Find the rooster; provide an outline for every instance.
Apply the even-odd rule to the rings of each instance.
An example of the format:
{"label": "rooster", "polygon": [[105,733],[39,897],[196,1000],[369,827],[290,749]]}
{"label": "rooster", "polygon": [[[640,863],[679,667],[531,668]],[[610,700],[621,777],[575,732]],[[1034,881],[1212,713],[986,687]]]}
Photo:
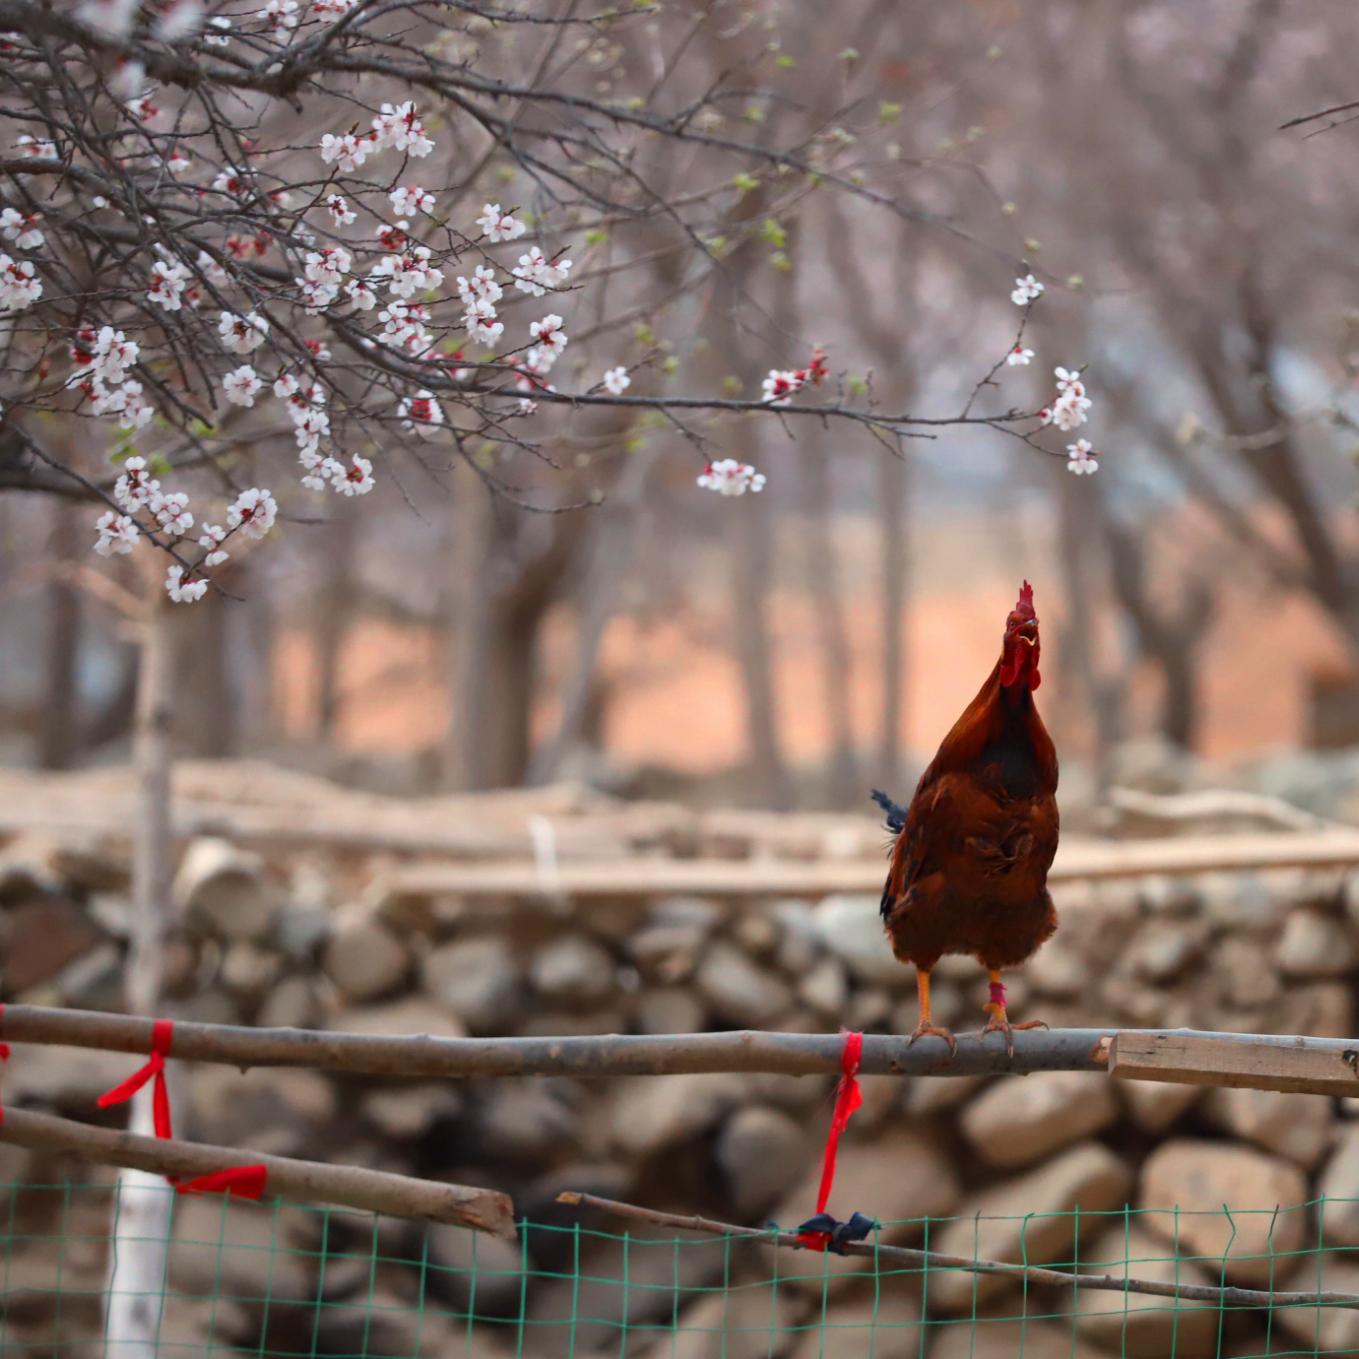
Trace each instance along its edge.
{"label": "rooster", "polygon": [[923,1035],[940,1035],[957,1051],[953,1034],[931,1021],[929,975],[943,954],[970,954],[989,972],[990,987],[989,1019],[983,1032],[1003,1031],[1008,1052],[1013,1053],[1012,1030],[1039,1027],[1041,1022],[1010,1024],[1000,970],[1020,966],[1052,935],[1058,922],[1045,882],[1058,842],[1056,751],[1034,704],[1033,693],[1040,685],[1040,639],[1031,586],[1026,580],[1006,624],[1001,656],[981,690],[954,725],[921,778],[908,810],[900,808],[882,793],[874,792],[896,836],[880,907],[895,957],[917,968],[920,1014],[911,1042]]}

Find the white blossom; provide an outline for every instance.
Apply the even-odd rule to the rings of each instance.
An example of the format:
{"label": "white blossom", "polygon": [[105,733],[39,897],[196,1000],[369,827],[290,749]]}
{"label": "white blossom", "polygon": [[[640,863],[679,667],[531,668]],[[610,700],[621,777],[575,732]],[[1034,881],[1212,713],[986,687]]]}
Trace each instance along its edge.
{"label": "white blossom", "polygon": [[606,371],[602,380],[605,388],[611,395],[620,396],[632,383],[625,367],[620,366]]}
{"label": "white blossom", "polygon": [[304,273],[307,280],[338,286],[352,266],[352,255],[342,247],[336,246],[325,248],[318,252],[308,252],[304,258]]}
{"label": "white blossom", "polygon": [[244,536],[254,539],[263,538],[274,524],[277,512],[277,506],[273,496],[267,489],[251,488],[240,493],[228,512],[228,526],[232,529],[238,529]]}
{"label": "white blossom", "polygon": [[194,515],[188,510],[189,498],[185,492],[177,492],[163,495],[156,491],[151,497],[148,503],[148,507],[162,528],[168,533],[175,536],[183,536],[194,525]]}
{"label": "white blossom", "polygon": [[1045,285],[1038,281],[1030,272],[1024,277],[1015,279],[1016,286],[1011,295],[1011,299],[1014,304],[1021,306],[1029,304],[1045,291]]}
{"label": "white blossom", "polygon": [[213,567],[229,559],[230,554],[221,547],[228,531],[224,526],[205,525],[197,543],[208,550],[203,562],[206,567]]}
{"label": "white blossom", "polygon": [[696,481],[700,487],[713,490],[724,496],[743,496],[747,491],[760,492],[766,484],[766,477],[749,464],[744,464],[734,459],[723,459],[708,466]]}
{"label": "white blossom", "polygon": [[178,311],[182,309],[182,297],[191,276],[187,268],[177,261],[157,260],[152,267],[152,282],[147,298],[167,311]]}
{"label": "white blossom", "polygon": [[264,8],[257,13],[256,17],[266,21],[271,29],[282,29],[288,31],[297,28],[302,16],[297,0],[269,0]]}
{"label": "white blossom", "polygon": [[1011,366],[1028,366],[1034,355],[1034,351],[1025,347],[1021,344],[1017,344],[1007,355],[1006,363]]}
{"label": "white blossom", "polygon": [[486,204],[482,216],[476,220],[486,238],[492,243],[516,240],[528,230],[526,224],[509,214],[501,214],[500,204]]}
{"label": "white blossom", "polygon": [[376,306],[377,298],[375,293],[362,280],[354,279],[345,284],[344,292],[349,301],[357,308],[361,310],[371,310]]}
{"label": "white blossom", "polygon": [[22,214],[14,208],[6,207],[0,214],[0,232],[20,249],[29,250],[36,249],[44,244],[44,235],[37,225],[42,219],[39,213]]}
{"label": "white blossom", "polygon": [[420,186],[397,187],[391,191],[389,197],[398,216],[404,218],[413,216],[419,213],[431,213],[435,205],[434,196]]}
{"label": "white blossom", "polygon": [[398,407],[398,415],[402,420],[402,427],[408,432],[413,432],[424,438],[432,437],[444,423],[444,411],[432,392],[420,389],[415,398],[403,398]]}
{"label": "white blossom", "polygon": [[26,158],[39,159],[57,159],[57,148],[53,142],[35,137],[28,134],[22,134],[16,138],[14,145],[19,155]]}
{"label": "white blossom", "polygon": [[124,460],[122,473],[114,484],[113,497],[124,509],[131,512],[149,503],[152,497],[158,493],[159,482],[146,475],[146,460],[138,455]]}
{"label": "white blossom", "polygon": [[216,175],[212,184],[213,191],[239,197],[249,192],[251,186],[247,173],[232,166],[227,166]]}
{"label": "white blossom", "polygon": [[790,404],[791,396],[804,385],[804,376],[800,370],[771,370],[762,383],[762,400],[776,406],[785,406]]}
{"label": "white blossom", "polygon": [[122,386],[123,399],[120,412],[119,424],[122,429],[129,431],[142,428],[150,422],[154,415],[154,407],[144,398],[142,383],[128,380]]}
{"label": "white blossom", "polygon": [[378,149],[371,137],[360,137],[352,133],[339,134],[324,134],[321,140],[320,153],[322,161],[326,163],[338,162],[339,169],[352,172],[362,166],[370,151]]}
{"label": "white blossom", "polygon": [[99,555],[105,557],[130,553],[136,545],[139,534],[132,517],[108,510],[94,523],[98,537],[93,549]]}
{"label": "white blossom", "polygon": [[158,19],[155,28],[155,35],[158,40],[169,43],[179,41],[196,33],[203,22],[203,6],[200,0],[177,0]]}
{"label": "white blossom", "polygon": [[269,322],[253,311],[244,317],[225,311],[219,317],[219,331],[224,347],[230,351],[241,354],[250,353],[266,339],[269,328]]}
{"label": "white blossom", "polygon": [[311,11],[318,17],[324,19],[337,19],[342,17],[350,11],[358,0],[314,0]]}
{"label": "white blossom", "polygon": [[494,270],[485,266],[477,266],[471,279],[461,276],[457,278],[456,283],[460,297],[465,304],[470,304],[475,300],[482,300],[493,304],[503,298],[503,290],[495,279]]}
{"label": "white blossom", "polygon": [[371,121],[376,150],[390,147],[418,158],[426,157],[434,148],[434,143],[428,138],[414,103],[409,101],[397,106],[384,103],[378,116]]}
{"label": "white blossom", "polygon": [[25,260],[16,261],[6,254],[0,254],[0,313],[11,311],[17,312],[37,301],[42,296],[43,286],[41,280],[36,278],[34,264]]}
{"label": "white blossom", "polygon": [[555,263],[547,261],[538,247],[534,246],[519,258],[518,266],[511,271],[516,280],[515,287],[520,291],[536,297],[543,296],[546,289],[556,287],[565,281],[572,264],[571,260],[561,260]]}
{"label": "white blossom", "polygon": [[208,25],[216,29],[216,33],[204,34],[202,41],[206,44],[214,46],[226,46],[230,40],[228,32],[232,24],[231,19],[221,16],[215,16],[207,20]]}
{"label": "white blossom", "polygon": [[326,460],[334,466],[329,472],[333,488],[339,493],[347,496],[366,495],[375,485],[370,461],[358,455],[354,455],[351,460],[351,466],[347,469],[333,460]]}
{"label": "white blossom", "polygon": [[230,277],[223,266],[205,251],[200,251],[196,263],[197,268],[210,282],[219,287],[229,285]]}
{"label": "white blossom", "polygon": [[331,194],[324,201],[325,206],[337,226],[345,226],[356,220],[357,213],[350,208],[348,200],[342,194]]}
{"label": "white blossom", "polygon": [[413,246],[409,252],[384,256],[370,272],[369,277],[373,279],[386,278],[390,292],[397,297],[410,298],[418,291],[436,289],[443,279],[443,272],[430,264],[431,250],[424,246]]}
{"label": "white blossom", "polygon": [[195,602],[203,597],[207,590],[207,582],[203,579],[184,581],[184,568],[176,564],[168,568],[166,582],[167,595],[174,602]]}
{"label": "white blossom", "polygon": [[1093,447],[1086,439],[1081,439],[1067,447],[1068,456],[1067,471],[1078,475],[1095,473],[1099,466],[1098,460],[1093,456]]}
{"label": "white blossom", "polygon": [[256,396],[263,387],[263,382],[250,364],[245,364],[221,378],[223,394],[228,402],[245,407],[253,407]]}
{"label": "white blossom", "polygon": [[531,333],[538,342],[540,347],[545,347],[550,350],[555,358],[564,350],[569,341],[567,336],[562,329],[563,321],[559,315],[549,314],[540,321],[531,323],[530,328]]}

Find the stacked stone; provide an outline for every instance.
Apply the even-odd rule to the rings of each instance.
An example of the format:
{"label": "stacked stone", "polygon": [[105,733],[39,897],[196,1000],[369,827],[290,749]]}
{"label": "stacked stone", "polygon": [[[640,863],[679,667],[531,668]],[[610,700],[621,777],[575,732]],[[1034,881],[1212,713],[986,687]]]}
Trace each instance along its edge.
{"label": "stacked stone", "polygon": [[[523,1249],[449,1228],[383,1224],[378,1274],[369,1267],[373,1241],[345,1242],[343,1214],[333,1221],[322,1273],[316,1214],[288,1208],[277,1218],[203,1199],[180,1204],[171,1279],[175,1333],[283,1353],[322,1350],[344,1349],[367,1323],[369,1354],[514,1353],[515,1333],[492,1322],[464,1333],[476,1247],[476,1313],[492,1319],[527,1315],[525,1353],[561,1353],[561,1322],[576,1312],[575,1353],[617,1352],[617,1326],[626,1314],[640,1354],[655,1326],[656,1357],[816,1359],[826,1322],[881,1359],[1017,1354],[1021,1289],[1012,1279],[947,1272],[887,1274],[876,1291],[861,1260],[780,1255],[776,1290],[767,1250],[696,1244],[674,1251],[586,1239],[579,1283],[559,1190],[571,1188],[744,1223],[799,1223],[813,1210],[831,1083],[785,1076],[694,1075],[598,1082],[534,1079],[451,1083],[178,1065],[176,1126],[195,1139],[504,1187],[534,1223]],[[303,857],[273,862],[209,838],[187,847],[177,880],[164,1012],[169,1017],[393,1034],[671,1033],[735,1027],[908,1033],[916,1023],[915,976],[889,955],[872,897],[742,902],[685,898],[561,902],[459,899],[394,892],[382,864]],[[1015,1080],[870,1078],[844,1146],[831,1210],[877,1217],[886,1243],[928,1243],[943,1252],[1034,1264],[1060,1260],[1151,1279],[1359,1291],[1359,1127],[1349,1100],[1132,1083],[1072,1072]],[[1294,873],[1064,886],[1059,934],[1011,984],[1011,1012],[1061,1025],[1172,1026],[1337,1036],[1352,1034],[1359,894],[1341,874]],[[130,922],[126,861],[104,845],[25,835],[0,852],[3,1000],[117,1009]],[[1104,1294],[1030,1290],[1023,1352],[1055,1355],[1199,1356],[1263,1346],[1265,1316]],[[96,1119],[95,1097],[139,1064],[138,1058],[74,1050],[17,1048],[4,1077],[4,1100]],[[50,1335],[56,1313],[51,1247],[17,1241],[4,1305],[10,1337]],[[1273,1316],[1274,1344],[1359,1354],[1359,1314],[1289,1308]],[[986,980],[971,960],[947,959],[935,974],[935,1016],[963,1030],[980,1025]],[[101,1287],[105,1218],[91,1206],[61,1277]],[[90,1171],[0,1147],[0,1180],[48,1183]],[[670,1331],[675,1279],[694,1296]],[[416,1302],[422,1258],[429,1286],[418,1338]],[[17,1195],[17,1221],[39,1213],[38,1199]],[[730,837],[780,833],[769,818]]]}

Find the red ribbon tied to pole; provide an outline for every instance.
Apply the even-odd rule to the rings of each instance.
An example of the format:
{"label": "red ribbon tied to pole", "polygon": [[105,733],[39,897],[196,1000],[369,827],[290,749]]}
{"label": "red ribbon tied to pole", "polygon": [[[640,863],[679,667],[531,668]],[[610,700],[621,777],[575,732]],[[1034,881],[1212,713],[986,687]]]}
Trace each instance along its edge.
{"label": "red ribbon tied to pole", "polygon": [[[857,1076],[862,1058],[863,1032],[842,1031],[843,1043],[841,1057],[842,1075],[837,1088],[837,1096],[824,1155],[822,1176],[817,1199],[817,1216],[825,1212],[835,1177],[839,1140],[851,1116],[862,1105],[862,1096]],[[804,1244],[825,1251],[831,1244],[830,1233],[823,1231],[801,1231],[798,1237]]]}
{"label": "red ribbon tied to pole", "polygon": [[[102,1109],[127,1101],[153,1079],[153,1121],[156,1138],[168,1139],[173,1137],[165,1068],[173,1033],[173,1021],[158,1018],[154,1021],[150,1059],[144,1066],[124,1081],[98,1098],[97,1105]],[[212,1193],[223,1192],[258,1201],[264,1191],[267,1174],[266,1166],[256,1164],[228,1168],[181,1183],[176,1177],[166,1176],[179,1193]]]}

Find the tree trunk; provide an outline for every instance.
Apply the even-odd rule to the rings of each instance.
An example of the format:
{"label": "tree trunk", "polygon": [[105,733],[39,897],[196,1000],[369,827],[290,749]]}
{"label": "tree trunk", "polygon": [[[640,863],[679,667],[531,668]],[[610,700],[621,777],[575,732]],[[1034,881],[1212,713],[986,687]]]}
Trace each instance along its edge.
{"label": "tree trunk", "polygon": [[831,527],[831,484],[825,440],[818,431],[806,430],[799,441],[806,533],[808,580],[814,608],[823,675],[825,712],[830,741],[826,791],[828,805],[839,810],[851,805],[857,794],[858,772],[850,705],[851,657],[838,585]]}
{"label": "tree trunk", "polygon": [[340,704],[339,688],[341,652],[349,621],[354,583],[353,564],[357,538],[357,522],[352,503],[338,499],[332,519],[324,531],[321,589],[317,602],[315,641],[317,672],[317,708],[316,739],[327,748],[335,743]]}
{"label": "tree trunk", "polygon": [[491,619],[486,568],[493,526],[491,496],[474,467],[460,457],[455,460],[452,479],[449,611],[449,642],[448,665],[451,712],[444,761],[444,786],[450,791],[470,791],[484,786],[479,747],[483,728]]}
{"label": "tree trunk", "polygon": [[[125,998],[130,1014],[153,1015],[160,997],[173,865],[173,833],[171,817],[171,727],[173,718],[175,637],[164,592],[153,587],[153,602],[145,627],[137,701],[135,760],[140,802],[133,846],[133,932],[125,976]],[[122,1169],[116,1184],[105,1323],[106,1355],[111,1359],[156,1359],[174,1193],[163,1177]],[[129,1129],[148,1136],[154,1131],[151,1105],[152,1087],[149,1083],[133,1097]]]}
{"label": "tree trunk", "polygon": [[584,739],[587,716],[598,722],[599,714],[590,710],[601,694],[595,675],[602,638],[616,608],[621,582],[633,558],[637,526],[645,494],[646,482],[661,448],[658,441],[652,440],[630,456],[618,484],[602,511],[603,519],[596,531],[592,562],[583,593],[583,611],[571,673],[562,692],[562,713],[555,736],[533,759],[532,782],[540,784],[552,782],[564,757]]}
{"label": "tree trunk", "polygon": [[878,758],[878,778],[883,788],[899,799],[903,790],[902,750],[905,738],[905,614],[909,585],[908,466],[905,453],[894,455],[886,450],[878,455],[878,495],[883,566],[882,617],[882,719]]}
{"label": "tree trunk", "polygon": [[724,505],[729,549],[733,570],[734,617],[737,653],[744,679],[750,763],[756,795],[764,806],[784,811],[793,805],[792,787],[779,750],[767,621],[765,611],[768,592],[769,532],[766,502],[760,495],[749,494]]}
{"label": "tree trunk", "polygon": [[1059,496],[1060,522],[1059,544],[1069,610],[1062,636],[1062,653],[1070,673],[1085,693],[1093,719],[1093,761],[1096,785],[1101,792],[1109,786],[1112,748],[1121,735],[1121,694],[1118,682],[1105,680],[1098,674],[1092,641],[1093,614],[1089,581],[1091,573],[1089,528],[1094,518],[1088,490],[1075,477],[1061,476]]}
{"label": "tree trunk", "polygon": [[[68,769],[79,746],[77,673],[81,619],[77,586],[59,570],[48,585],[48,618],[44,706],[38,763],[45,769]],[[75,564],[79,549],[79,527],[76,507],[66,500],[53,503],[50,555],[59,569]]]}

